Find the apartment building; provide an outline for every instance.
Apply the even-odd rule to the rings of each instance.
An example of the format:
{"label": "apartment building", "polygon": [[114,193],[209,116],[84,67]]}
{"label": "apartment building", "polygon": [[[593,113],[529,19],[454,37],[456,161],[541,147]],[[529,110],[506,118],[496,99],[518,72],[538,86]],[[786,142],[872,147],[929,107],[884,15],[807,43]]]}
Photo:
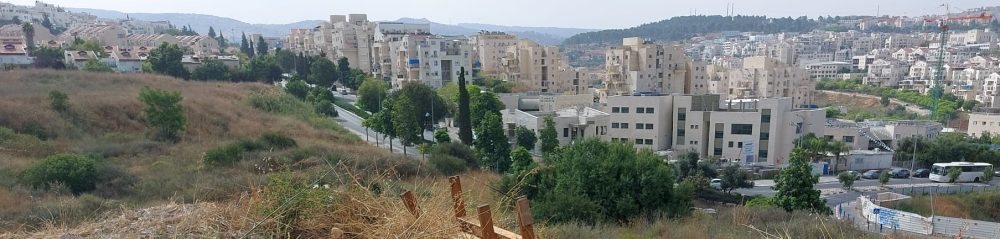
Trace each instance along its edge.
{"label": "apartment building", "polygon": [[341,58],[347,58],[349,63],[352,68],[359,69],[366,72],[372,72],[372,63],[371,49],[374,37],[375,23],[368,21],[366,14],[350,14],[346,16],[342,15],[332,15],[330,18],[330,34],[331,50],[328,54],[334,60]]}
{"label": "apartment building", "polygon": [[0,38],[0,66],[9,65],[31,65],[34,61],[28,54],[26,46],[21,38]]}
{"label": "apartment building", "polygon": [[178,38],[170,35],[164,34],[132,34],[127,37],[125,46],[133,47],[141,47],[154,48],[159,46],[163,43],[172,44],[179,44]]}
{"label": "apartment building", "polygon": [[501,62],[501,58],[505,56],[508,47],[515,46],[519,43],[517,36],[503,32],[485,31],[481,31],[476,35],[470,36],[470,42],[476,55],[476,60],[473,64],[478,70],[487,75],[499,75],[502,67]]}
{"label": "apartment building", "polygon": [[0,2],[0,19],[9,20],[15,17],[25,22],[42,22],[47,16],[54,27],[61,28],[70,28],[72,25],[80,23],[91,23],[96,22],[97,17],[86,13],[80,13],[70,12],[61,7],[52,4],[48,4],[40,1],[36,1],[34,6],[20,6],[4,2]]}
{"label": "apartment building", "polygon": [[1000,87],[997,86],[1000,85],[1000,73],[993,72],[989,75],[983,80],[983,84],[980,92],[976,96],[976,100],[980,102],[983,107],[994,108],[1000,108]]}
{"label": "apartment building", "polygon": [[[499,71],[496,76],[500,79],[524,87],[533,92],[566,94],[580,94],[587,90],[586,83],[581,82],[581,73],[577,71],[564,60],[556,46],[543,46],[527,39],[521,39],[515,45],[506,47],[499,60]],[[491,61],[485,64],[493,64]]]}
{"label": "apartment building", "polygon": [[401,49],[405,45],[400,43],[406,35],[428,35],[430,30],[429,24],[414,24],[394,22],[377,22],[376,27],[374,41],[372,48],[372,55],[373,67],[372,72],[375,76],[391,82],[395,79],[404,78],[406,74],[402,74],[408,66],[396,64],[403,59],[400,58]]}
{"label": "apartment building", "polygon": [[900,61],[889,59],[878,59],[868,66],[868,74],[863,79],[864,84],[876,86],[886,86],[891,87],[899,85],[899,82],[903,80],[908,75],[909,67],[904,63]]}
{"label": "apartment building", "polygon": [[502,117],[508,137],[513,138],[515,130],[517,126],[523,126],[536,133],[536,135],[540,134],[540,130],[545,127],[545,118],[552,117],[557,134],[557,138],[560,145],[568,145],[574,141],[589,138],[597,138],[603,140],[608,140],[608,127],[610,119],[609,114],[593,108],[587,107],[568,107],[553,111],[524,111],[517,109],[506,109],[501,111]]}
{"label": "apartment building", "polygon": [[845,62],[830,61],[826,62],[821,62],[803,65],[808,73],[810,79],[835,79],[839,77],[839,75],[846,71],[850,71],[851,67],[851,63]]}
{"label": "apartment building", "polygon": [[822,136],[825,111],[818,109],[799,110],[793,109],[793,100],[789,98],[772,98],[750,101],[751,107],[733,108],[726,104],[719,95],[641,95],[637,96],[610,96],[605,110],[611,113],[609,135],[612,141],[635,143],[637,148],[646,148],[656,150],[670,150],[674,152],[691,151],[696,152],[705,157],[714,157],[761,165],[783,165],[788,163],[788,157],[793,147],[793,140],[810,132]]}
{"label": "apartment building", "polygon": [[742,68],[734,69],[727,69],[716,67],[710,69],[711,80],[716,82],[709,82],[710,88],[709,92],[714,92],[721,95],[730,100],[743,99],[752,99],[786,97],[792,97],[795,107],[812,104],[812,100],[815,94],[816,83],[804,69],[784,64],[772,58],[764,57],[750,57],[744,59]]}
{"label": "apartment building", "polygon": [[211,55],[216,55],[220,53],[220,48],[217,40],[207,36],[176,36],[177,43],[180,47],[189,49],[191,54],[206,56]]}
{"label": "apartment building", "polygon": [[117,25],[97,24],[81,24],[70,28],[62,33],[57,38],[59,41],[72,42],[77,38],[84,40],[95,40],[104,45],[123,45],[127,43],[128,35],[126,31],[123,27]]}
{"label": "apartment building", "polygon": [[979,137],[986,133],[988,133],[994,137],[1000,134],[1000,113],[995,112],[995,109],[993,113],[987,112],[981,112],[973,113],[969,114],[968,135],[974,137]]}
{"label": "apartment building", "polygon": [[629,95],[637,93],[690,93],[684,91],[686,81],[691,81],[686,78],[690,76],[687,62],[691,61],[680,46],[670,46],[660,45],[637,38],[624,38],[622,47],[614,47],[606,51],[606,61],[605,68],[606,72],[605,85],[608,95]]}
{"label": "apartment building", "polygon": [[84,66],[86,61],[90,59],[98,59],[98,55],[92,51],[64,51],[64,63],[69,67],[74,67],[81,70]]}
{"label": "apartment building", "polygon": [[471,46],[466,38],[460,37],[438,36],[426,34],[409,34],[403,36],[397,41],[388,43],[390,65],[391,72],[381,72],[383,78],[388,76],[392,79],[394,88],[400,87],[407,82],[420,82],[429,86],[437,88],[453,82],[457,83],[461,68],[465,68],[467,75],[472,67],[473,54]]}

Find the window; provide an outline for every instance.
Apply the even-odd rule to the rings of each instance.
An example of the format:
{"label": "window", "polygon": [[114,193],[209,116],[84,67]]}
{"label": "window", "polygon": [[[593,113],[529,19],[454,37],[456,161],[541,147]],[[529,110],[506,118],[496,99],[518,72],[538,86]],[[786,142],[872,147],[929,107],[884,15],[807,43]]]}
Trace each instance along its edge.
{"label": "window", "polygon": [[764,149],[760,149],[758,152],[758,157],[762,159],[768,157],[768,150]]}
{"label": "window", "polygon": [[621,107],[621,113],[629,113],[630,110],[629,109],[631,108],[627,107]]}
{"label": "window", "polygon": [[645,129],[650,130],[654,129],[653,128],[653,124],[645,124]]}
{"label": "window", "polygon": [[624,129],[628,129],[629,127],[629,123],[621,123],[621,128]]}
{"label": "window", "polygon": [[854,136],[843,136],[843,140],[842,141],[846,143],[853,143],[854,141]]}
{"label": "window", "polygon": [[686,136],[686,134],[685,129],[677,129],[677,135],[678,137],[682,137]]}
{"label": "window", "polygon": [[636,112],[639,113],[645,113],[645,108],[639,107],[637,109],[636,107]]}
{"label": "window", "polygon": [[612,123],[611,127],[614,128],[620,128],[620,124],[618,123]]}
{"label": "window", "polygon": [[653,145],[653,140],[651,139],[645,139],[645,144],[648,145]]}
{"label": "window", "polygon": [[764,109],[763,111],[762,109],[761,122],[764,123],[770,123],[771,119],[770,109]]}
{"label": "window", "polygon": [[743,148],[743,142],[737,142],[737,147],[739,148]]}
{"label": "window", "polygon": [[612,107],[612,113],[620,113],[620,107]]}
{"label": "window", "polygon": [[636,124],[636,129],[645,129],[644,126],[646,125],[639,123],[641,124]]}
{"label": "window", "polygon": [[760,138],[758,139],[763,140],[769,140],[769,133],[767,132],[761,132],[760,134]]}
{"label": "window", "polygon": [[722,155],[722,148],[715,148],[713,151],[713,155]]}
{"label": "window", "polygon": [[752,133],[752,124],[732,124],[731,127],[731,134],[740,135],[751,135]]}
{"label": "window", "polygon": [[562,137],[569,137],[569,130],[568,128],[564,128],[563,133],[565,134],[563,134],[564,136]]}
{"label": "window", "polygon": [[681,112],[678,113],[677,120],[680,121],[685,121],[686,119],[686,112],[681,111]]}
{"label": "window", "polygon": [[734,142],[733,141],[729,141],[728,143],[728,147],[731,148],[734,146]]}
{"label": "window", "polygon": [[643,142],[643,139],[635,139],[635,144],[639,145],[643,144],[644,140]]}
{"label": "window", "polygon": [[653,114],[654,112],[654,108],[650,107],[647,107],[649,108],[645,108],[647,109],[645,110],[647,114]]}

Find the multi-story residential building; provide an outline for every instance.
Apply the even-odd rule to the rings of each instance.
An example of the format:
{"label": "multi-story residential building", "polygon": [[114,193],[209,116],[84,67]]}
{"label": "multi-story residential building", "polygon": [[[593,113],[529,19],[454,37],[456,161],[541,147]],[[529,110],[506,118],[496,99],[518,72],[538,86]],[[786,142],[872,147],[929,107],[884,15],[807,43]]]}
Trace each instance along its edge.
{"label": "multi-story residential building", "polygon": [[405,77],[402,70],[409,66],[398,65],[400,55],[399,54],[401,49],[405,45],[399,43],[404,36],[412,34],[419,35],[428,35],[430,30],[429,24],[414,24],[394,22],[378,22],[376,26],[374,41],[372,48],[372,58],[374,63],[372,72],[375,76],[388,81]]}
{"label": "multi-story residential building", "polygon": [[679,46],[669,46],[659,45],[636,38],[624,38],[622,47],[615,47],[606,51],[606,63],[605,67],[607,76],[605,85],[609,95],[622,95],[647,92],[648,93],[686,93],[684,84],[690,76],[687,62],[691,61],[684,53],[683,49]]}
{"label": "multi-story residential building", "polygon": [[518,37],[514,35],[502,32],[486,31],[482,31],[470,37],[470,43],[478,58],[474,63],[474,68],[478,68],[483,74],[490,75],[499,75],[502,67],[502,59],[506,54],[508,47],[515,46],[518,44]]}
{"label": "multi-story residential building", "polygon": [[960,32],[952,33],[949,38],[949,44],[953,46],[960,45],[966,45],[977,44],[990,43],[994,41],[997,37],[996,33],[991,31],[987,28],[988,29],[976,29]]}
{"label": "multi-story residential building", "polygon": [[84,40],[95,40],[104,45],[125,45],[128,41],[128,35],[126,31],[123,27],[117,25],[97,24],[82,24],[70,28],[57,37],[58,40],[66,42],[72,42],[77,38]]}
{"label": "multi-story residential building", "polygon": [[979,137],[986,133],[988,133],[993,136],[1000,135],[1000,113],[995,112],[997,110],[993,110],[994,112],[978,112],[969,114],[968,134],[973,137]]}
{"label": "multi-story residential building", "polygon": [[[499,71],[497,75],[499,79],[524,87],[531,91],[545,93],[560,93],[579,94],[587,89],[586,84],[581,84],[579,73],[565,61],[559,52],[558,46],[542,46],[528,39],[520,39],[516,45],[506,47],[500,59]],[[491,61],[485,64],[492,64]]]}
{"label": "multi-story residential building", "polygon": [[838,76],[846,71],[850,71],[851,67],[851,63],[846,62],[829,61],[831,62],[821,62],[803,65],[809,75],[810,79],[834,79],[838,78]]}
{"label": "multi-story residential building", "polygon": [[980,93],[976,95],[976,100],[980,102],[982,106],[990,108],[1000,108],[1000,86],[1000,73],[992,73],[983,80],[983,83]]}
{"label": "multi-story residential building", "polygon": [[723,107],[720,95],[652,95],[648,96],[610,96],[605,110],[611,113],[609,137],[614,141],[635,143],[636,147],[655,150],[690,151],[696,152],[705,157],[713,157],[727,159],[737,159],[741,162],[763,165],[784,165],[788,163],[788,157],[793,147],[793,140],[808,133],[822,135],[825,112],[820,109],[794,110],[792,98],[775,98],[753,101],[751,109],[744,107],[739,109]]}
{"label": "multi-story residential building", "polygon": [[90,59],[98,59],[98,55],[92,51],[64,51],[64,63],[69,67],[74,67],[81,70],[84,66],[86,61]]}
{"label": "multi-story residential building", "polygon": [[191,54],[206,56],[211,55],[216,55],[220,53],[220,48],[217,40],[207,36],[176,36],[177,43],[180,47],[189,49]]}
{"label": "multi-story residential building", "polygon": [[375,23],[368,21],[366,14],[350,14],[346,16],[342,15],[333,15],[330,17],[331,29],[331,44],[329,55],[335,60],[342,57],[347,58],[351,67],[362,70],[366,72],[372,72],[372,63],[371,49],[374,37]]}
{"label": "multi-story residential building", "polygon": [[36,1],[34,6],[21,6],[8,3],[0,2],[0,19],[6,20],[10,20],[16,17],[22,21],[27,22],[42,22],[47,16],[53,27],[64,29],[69,28],[75,24],[95,23],[97,19],[96,16],[85,13],[77,13],[66,11],[64,8],[49,4],[40,1]]}
{"label": "multi-story residential building", "polygon": [[762,57],[750,57],[743,60],[743,68],[731,69],[711,68],[716,72],[709,72],[712,81],[719,81],[714,83],[710,82],[709,92],[714,92],[721,95],[730,100],[741,99],[753,99],[783,97],[791,97],[795,105],[799,106],[812,104],[812,99],[815,94],[816,81],[810,79],[807,70],[780,63],[772,58]]}
{"label": "multi-story residential building", "polygon": [[513,138],[516,127],[523,126],[540,135],[540,130],[545,127],[545,119],[550,116],[554,123],[560,145],[567,145],[574,141],[587,138],[595,138],[603,140],[608,140],[608,127],[610,118],[609,114],[593,108],[587,107],[570,107],[552,111],[524,111],[517,109],[506,109],[501,111],[501,113],[508,137]]}
{"label": "multi-story residential building", "polygon": [[388,43],[389,54],[391,63],[391,73],[382,71],[382,77],[393,77],[393,87],[400,87],[406,82],[420,82],[433,87],[440,87],[449,83],[457,82],[461,68],[466,69],[466,74],[470,73],[473,56],[472,49],[465,37],[447,37],[424,34],[409,34],[402,37],[397,41]]}
{"label": "multi-story residential building", "polygon": [[154,48],[159,46],[163,43],[172,44],[178,44],[179,42],[178,38],[170,35],[164,34],[134,34],[127,37],[125,46],[134,47],[140,47]]}
{"label": "multi-story residential building", "polygon": [[876,86],[896,86],[907,76],[909,69],[902,61],[880,59],[873,62],[868,68],[868,73],[863,80],[864,84]]}
{"label": "multi-story residential building", "polygon": [[[22,25],[14,24],[10,24],[6,25],[0,25],[0,38],[8,39],[19,38],[24,38],[24,33],[22,29]],[[35,45],[42,45],[39,43],[42,43],[56,39],[56,37],[49,32],[49,30],[40,24],[31,24],[35,28],[34,41]],[[26,39],[25,44],[27,45]]]}

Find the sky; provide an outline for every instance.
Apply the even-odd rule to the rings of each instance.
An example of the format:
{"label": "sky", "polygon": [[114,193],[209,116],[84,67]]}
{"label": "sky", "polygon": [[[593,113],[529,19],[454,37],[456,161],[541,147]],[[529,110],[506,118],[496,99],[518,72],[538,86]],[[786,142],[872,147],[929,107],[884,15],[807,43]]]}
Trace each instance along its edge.
{"label": "sky", "polygon": [[[395,20],[402,17],[424,18],[441,23],[482,23],[518,26],[538,26],[604,29],[626,28],[675,16],[689,15],[695,12],[704,15],[720,15],[725,13],[727,4],[734,4],[735,14],[748,15],[787,16],[808,16],[812,18],[827,15],[871,15],[880,14],[916,16],[946,13],[943,3],[949,3],[953,12],[985,6],[1000,6],[1000,0],[502,0],[283,0],[279,1],[271,0],[46,0],[45,2],[67,7],[104,9],[133,13],[198,13],[232,18],[246,22],[280,24],[308,20],[328,20],[331,14],[367,13],[370,20]],[[21,5],[33,5],[35,0],[0,0]]]}

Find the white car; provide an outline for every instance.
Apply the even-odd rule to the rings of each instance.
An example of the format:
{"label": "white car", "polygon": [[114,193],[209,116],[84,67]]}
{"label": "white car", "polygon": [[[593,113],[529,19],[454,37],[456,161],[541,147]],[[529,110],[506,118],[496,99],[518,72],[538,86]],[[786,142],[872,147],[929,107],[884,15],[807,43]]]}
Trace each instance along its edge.
{"label": "white car", "polygon": [[722,180],[717,178],[715,179],[711,179],[710,182],[710,187],[718,189],[721,189]]}

